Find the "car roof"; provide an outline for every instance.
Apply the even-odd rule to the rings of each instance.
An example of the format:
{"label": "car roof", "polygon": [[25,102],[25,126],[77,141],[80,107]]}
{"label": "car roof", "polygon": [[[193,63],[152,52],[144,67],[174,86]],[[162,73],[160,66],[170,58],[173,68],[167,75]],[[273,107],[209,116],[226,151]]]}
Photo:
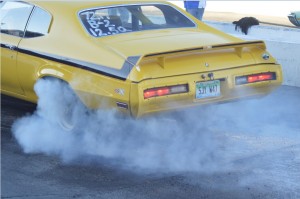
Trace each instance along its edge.
{"label": "car roof", "polygon": [[31,3],[44,8],[47,9],[55,11],[54,8],[61,7],[66,7],[69,9],[80,10],[97,7],[104,6],[119,5],[134,4],[138,4],[157,3],[170,4],[169,2],[165,1],[159,1],[155,0],[151,1],[78,1],[70,0],[60,1],[56,0],[52,1],[39,1],[23,0],[26,2]]}

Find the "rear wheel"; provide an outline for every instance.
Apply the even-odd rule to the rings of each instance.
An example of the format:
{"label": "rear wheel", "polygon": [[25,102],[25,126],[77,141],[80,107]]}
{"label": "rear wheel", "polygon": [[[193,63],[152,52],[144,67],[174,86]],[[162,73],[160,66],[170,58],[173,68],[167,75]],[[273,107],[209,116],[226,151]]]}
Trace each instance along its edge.
{"label": "rear wheel", "polygon": [[35,90],[39,98],[38,103],[38,111],[41,116],[46,119],[52,123],[57,125],[65,131],[71,132],[77,129],[83,125],[83,116],[87,113],[87,109],[74,92],[68,83],[64,81],[54,78],[46,78],[38,81],[38,82],[35,86]]}
{"label": "rear wheel", "polygon": [[66,131],[71,131],[76,130],[82,126],[83,125],[84,116],[86,115],[87,111],[86,107],[85,106],[74,92],[70,86],[66,82],[62,82],[62,90],[63,92],[61,97],[63,97],[62,108],[58,114],[59,116],[57,121],[60,127]]}
{"label": "rear wheel", "polygon": [[77,103],[67,102],[63,109],[61,113],[61,117],[59,118],[58,123],[63,129],[67,131],[71,131],[75,128],[76,124],[76,122],[73,115],[73,111],[76,105],[75,104]]}

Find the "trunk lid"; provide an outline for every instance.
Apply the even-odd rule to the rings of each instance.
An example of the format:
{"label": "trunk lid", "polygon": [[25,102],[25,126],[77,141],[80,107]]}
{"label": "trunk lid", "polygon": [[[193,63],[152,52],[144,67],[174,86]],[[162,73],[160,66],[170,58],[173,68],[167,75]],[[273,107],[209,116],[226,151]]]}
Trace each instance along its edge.
{"label": "trunk lid", "polygon": [[[153,31],[155,36],[149,36],[149,33],[140,32],[133,34],[126,34],[115,37],[108,38],[103,41],[107,46],[120,55],[127,58],[127,62],[132,65],[130,74],[127,78],[134,82],[138,82],[147,79],[166,77],[214,71],[237,67],[253,65],[260,63],[274,63],[275,59],[264,60],[261,55],[265,52],[266,47],[263,41],[252,41],[244,42],[240,39],[236,39],[225,34],[212,34],[207,31],[191,30],[162,30],[157,32]],[[130,63],[130,57],[135,57],[135,61]]]}
{"label": "trunk lid", "polygon": [[[132,56],[150,54],[170,51],[182,49],[186,49],[195,48],[200,46],[213,45],[223,43],[229,43],[233,41],[221,35],[211,33],[206,31],[195,29],[171,30],[168,29],[164,30],[159,30],[145,31],[137,32],[129,34],[122,34],[115,36],[105,38],[102,42],[107,46],[122,54],[127,57]],[[149,34],[150,31],[153,34]]]}

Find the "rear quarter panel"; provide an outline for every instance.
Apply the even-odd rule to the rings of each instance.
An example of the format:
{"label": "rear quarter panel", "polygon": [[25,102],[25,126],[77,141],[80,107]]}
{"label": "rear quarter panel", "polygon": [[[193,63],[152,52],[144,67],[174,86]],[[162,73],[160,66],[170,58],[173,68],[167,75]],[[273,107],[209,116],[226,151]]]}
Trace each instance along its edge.
{"label": "rear quarter panel", "polygon": [[[63,6],[58,6],[53,2],[40,2],[40,7],[47,10],[53,17],[50,29],[47,35],[40,37],[22,39],[19,45],[18,62],[18,72],[20,83],[25,91],[25,96],[21,97],[32,102],[37,102],[37,97],[34,91],[34,85],[38,79],[46,77],[53,77],[61,79],[69,83],[73,89],[77,94],[84,104],[91,108],[97,108],[100,106],[111,106],[116,107],[115,101],[119,101],[128,103],[129,99],[129,84],[125,81],[109,77],[93,72],[65,64],[62,62],[71,59],[81,60],[85,62],[97,64],[109,67],[121,68],[124,63],[125,59],[121,56],[115,53],[105,45],[101,46],[98,42],[85,31],[80,22],[77,14],[80,9],[74,9]],[[60,63],[39,55],[56,56],[62,57],[64,60]],[[124,89],[124,93],[122,96],[114,91],[118,88]],[[112,100],[108,103],[108,99]]]}

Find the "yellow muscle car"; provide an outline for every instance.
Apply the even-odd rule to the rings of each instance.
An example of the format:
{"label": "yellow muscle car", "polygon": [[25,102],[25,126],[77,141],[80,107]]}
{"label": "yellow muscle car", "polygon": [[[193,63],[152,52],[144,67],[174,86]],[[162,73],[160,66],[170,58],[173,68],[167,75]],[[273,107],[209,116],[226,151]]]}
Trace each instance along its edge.
{"label": "yellow muscle car", "polygon": [[9,1],[1,3],[1,93],[33,102],[37,102],[37,96],[33,88],[38,79],[49,78],[59,79],[69,85],[72,90],[85,106],[92,109],[105,108],[115,108],[133,117],[138,117],[153,113],[210,103],[226,102],[243,98],[267,94],[282,84],[282,74],[281,67],[267,51],[264,41],[244,41],[215,29],[198,20],[182,9],[166,1]]}

